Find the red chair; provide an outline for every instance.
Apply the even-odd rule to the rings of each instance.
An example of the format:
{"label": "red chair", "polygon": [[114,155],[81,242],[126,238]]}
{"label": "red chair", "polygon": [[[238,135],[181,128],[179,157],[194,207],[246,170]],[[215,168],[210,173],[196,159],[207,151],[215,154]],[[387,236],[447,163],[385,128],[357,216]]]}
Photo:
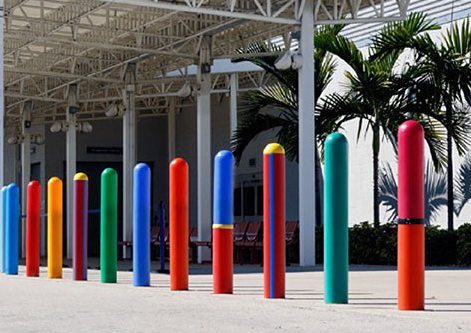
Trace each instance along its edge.
{"label": "red chair", "polygon": [[296,246],[298,239],[298,233],[299,221],[290,221],[286,222],[285,232],[286,238],[286,261],[287,265],[290,265],[291,260],[290,259],[292,256],[293,251],[296,251]]}
{"label": "red chair", "polygon": [[196,244],[198,235],[198,231],[197,227],[191,227],[189,233],[189,245],[191,252],[191,261],[192,263],[196,263],[197,261],[197,246]]}
{"label": "red chair", "polygon": [[249,222],[249,224],[246,231],[245,238],[243,241],[236,242],[235,246],[244,248],[250,250],[250,263],[254,264],[255,260],[256,251],[257,249],[256,244],[262,240],[262,226],[263,226],[262,222]]}
{"label": "red chair", "polygon": [[246,233],[249,223],[247,222],[236,222],[234,226],[233,235],[234,250],[235,256],[235,262],[238,263],[240,262],[240,255],[243,247],[237,246],[237,243],[242,242],[245,238]]}

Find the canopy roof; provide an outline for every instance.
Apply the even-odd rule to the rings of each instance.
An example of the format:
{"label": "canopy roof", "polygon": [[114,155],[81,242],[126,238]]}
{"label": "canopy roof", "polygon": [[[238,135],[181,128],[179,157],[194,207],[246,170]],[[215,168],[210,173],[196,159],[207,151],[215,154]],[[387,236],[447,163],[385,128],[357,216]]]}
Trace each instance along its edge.
{"label": "canopy roof", "polygon": [[[245,48],[252,43],[280,36],[288,44],[291,32],[299,29],[300,14],[306,0],[178,0],[174,1],[156,0],[4,0],[4,54],[6,123],[12,125],[19,121],[22,107],[26,101],[33,101],[32,122],[51,122],[65,118],[67,87],[75,83],[79,85],[80,119],[101,119],[109,103],[121,99],[124,85],[123,76],[125,64],[136,63],[137,103],[136,107],[141,117],[166,113],[167,96],[172,96],[187,82],[195,81],[194,75],[187,71],[188,66],[197,63],[200,47],[204,38],[210,38],[212,59],[230,58],[235,56],[236,49],[243,53]],[[315,20],[317,24],[348,22],[380,22],[400,19],[405,16],[410,0],[315,0]],[[240,85],[257,88],[267,80],[261,71],[248,70],[239,72]],[[230,73],[219,72],[213,74],[213,88],[222,92],[227,89]],[[384,10],[385,6],[394,6],[396,11]],[[179,70],[179,77],[173,74]]]}

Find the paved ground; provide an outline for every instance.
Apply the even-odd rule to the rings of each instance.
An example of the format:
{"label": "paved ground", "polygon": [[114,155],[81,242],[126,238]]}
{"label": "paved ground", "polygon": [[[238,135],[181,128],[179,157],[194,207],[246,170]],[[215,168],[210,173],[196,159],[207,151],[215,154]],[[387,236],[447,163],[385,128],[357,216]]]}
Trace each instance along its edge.
{"label": "paved ground", "polygon": [[132,286],[132,272],[124,271],[118,272],[119,284],[106,285],[99,283],[99,270],[89,270],[89,282],[72,282],[70,269],[64,269],[64,278],[60,280],[47,280],[45,268],[41,268],[41,278],[25,278],[25,269],[21,265],[19,276],[0,275],[0,332],[190,332],[403,332],[471,332],[471,270],[428,270],[426,274],[426,311],[416,312],[401,312],[396,310],[396,273],[394,268],[368,267],[353,267],[350,276],[350,305],[328,306],[323,303],[323,275],[318,266],[312,271],[303,271],[291,266],[287,275],[287,298],[283,300],[265,300],[262,295],[263,277],[258,266],[236,267],[235,295],[212,295],[212,279],[209,266],[192,267],[193,273],[190,277],[190,292],[169,292],[169,275],[152,274],[152,288],[136,288]]}

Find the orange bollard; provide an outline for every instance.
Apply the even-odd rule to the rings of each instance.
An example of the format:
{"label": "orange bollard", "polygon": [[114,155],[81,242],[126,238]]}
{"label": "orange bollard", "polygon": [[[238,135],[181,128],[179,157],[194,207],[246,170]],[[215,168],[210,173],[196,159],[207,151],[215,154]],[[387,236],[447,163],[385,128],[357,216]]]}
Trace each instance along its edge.
{"label": "orange bollard", "polygon": [[170,165],[170,194],[169,198],[170,240],[170,270],[171,290],[188,290],[189,261],[188,257],[189,249],[189,243],[188,200],[189,196],[188,173],[188,165],[183,158],[175,158]]}
{"label": "orange bollard", "polygon": [[39,277],[40,253],[40,209],[41,187],[38,181],[32,181],[28,184],[27,191],[26,237],[27,238],[26,247],[26,276],[31,277]]}
{"label": "orange bollard", "polygon": [[400,125],[398,133],[398,310],[424,310],[425,246],[424,225],[424,169],[423,154],[424,130],[418,122],[410,120]]}
{"label": "orange bollard", "polygon": [[63,230],[62,226],[63,222],[63,187],[61,179],[54,177],[48,181],[48,261],[48,278],[62,278],[63,250],[62,234]]}

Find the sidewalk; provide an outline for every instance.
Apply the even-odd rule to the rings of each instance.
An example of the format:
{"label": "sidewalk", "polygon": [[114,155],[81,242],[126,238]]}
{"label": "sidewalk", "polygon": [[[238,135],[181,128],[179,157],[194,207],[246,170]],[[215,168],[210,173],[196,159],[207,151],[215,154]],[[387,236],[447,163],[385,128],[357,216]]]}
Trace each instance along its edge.
{"label": "sidewalk", "polygon": [[20,267],[20,276],[10,276],[0,275],[0,332],[89,332],[93,331],[108,332],[296,332],[471,332],[471,270],[428,270],[426,274],[426,311],[416,312],[401,312],[396,309],[396,271],[392,268],[354,266],[350,275],[350,305],[326,306],[323,301],[323,275],[318,266],[315,271],[303,271],[296,267],[290,267],[286,277],[286,300],[264,300],[263,295],[263,277],[260,266],[237,266],[234,281],[234,295],[212,295],[212,277],[208,266],[191,266],[194,273],[190,277],[190,292],[169,292],[169,275],[152,273],[152,288],[137,288],[132,286],[132,272],[122,271],[118,273],[118,284],[106,285],[100,283],[100,271],[89,270],[89,282],[72,282],[70,269],[64,269],[64,278],[60,280],[48,280],[46,268],[41,267],[41,278],[26,278],[24,265]]}

